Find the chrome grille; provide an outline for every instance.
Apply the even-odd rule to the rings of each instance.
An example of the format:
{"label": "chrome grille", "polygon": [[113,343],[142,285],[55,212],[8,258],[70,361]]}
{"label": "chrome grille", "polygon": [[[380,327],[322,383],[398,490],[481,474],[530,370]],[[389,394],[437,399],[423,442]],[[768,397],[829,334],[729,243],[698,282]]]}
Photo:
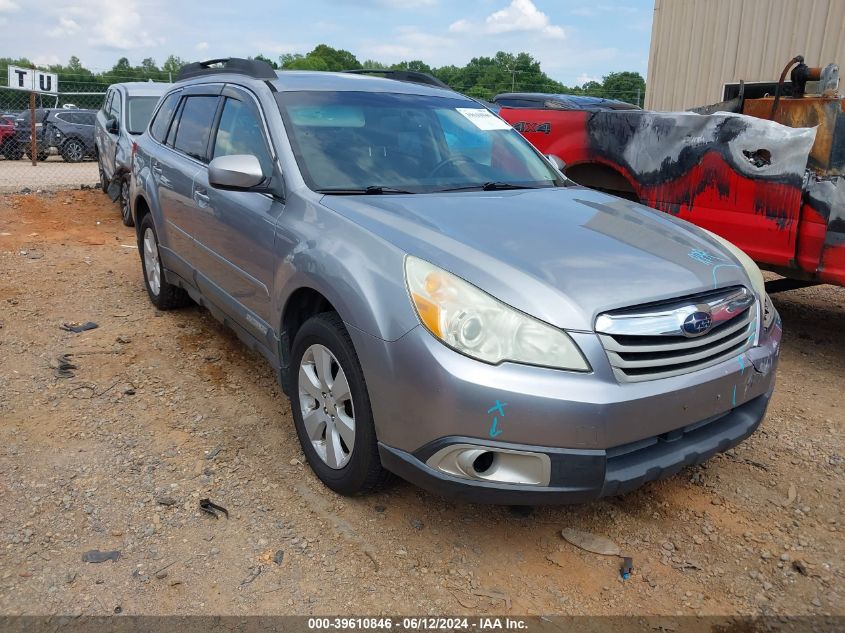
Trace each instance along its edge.
{"label": "chrome grille", "polygon": [[[736,287],[671,301],[645,305],[601,314],[596,320],[596,330],[619,382],[635,382],[669,377],[688,373],[714,365],[737,356],[754,344],[758,329],[758,305],[752,292],[743,287]],[[712,324],[706,332],[699,334],[685,331],[684,324],[691,315],[708,314]]]}

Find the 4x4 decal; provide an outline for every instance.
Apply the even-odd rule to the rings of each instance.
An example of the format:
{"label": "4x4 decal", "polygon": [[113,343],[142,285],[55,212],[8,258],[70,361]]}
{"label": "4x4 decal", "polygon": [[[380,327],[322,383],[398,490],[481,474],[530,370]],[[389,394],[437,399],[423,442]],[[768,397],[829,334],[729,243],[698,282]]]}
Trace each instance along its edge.
{"label": "4x4 decal", "polygon": [[540,123],[520,121],[513,124],[512,127],[517,131],[521,133],[538,133],[549,134],[552,128],[551,123],[547,122]]}

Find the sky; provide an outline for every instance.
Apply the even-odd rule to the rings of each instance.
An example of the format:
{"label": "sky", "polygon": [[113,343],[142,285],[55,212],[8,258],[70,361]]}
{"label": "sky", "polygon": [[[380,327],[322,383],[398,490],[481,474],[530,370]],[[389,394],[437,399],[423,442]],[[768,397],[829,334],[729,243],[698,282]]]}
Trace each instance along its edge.
{"label": "sky", "polygon": [[160,65],[171,52],[187,60],[262,54],[275,59],[282,53],[306,53],[319,43],[349,50],[361,60],[374,59],[387,63],[418,58],[433,66],[466,64],[472,57],[493,55],[496,51],[527,52],[539,60],[548,75],[568,85],[580,84],[615,71],[631,70],[646,75],[654,0],[365,0],[125,0],[0,0],[0,57],[27,57],[38,64],[65,63],[74,54],[91,70],[109,69],[123,55],[134,65],[151,56]]}

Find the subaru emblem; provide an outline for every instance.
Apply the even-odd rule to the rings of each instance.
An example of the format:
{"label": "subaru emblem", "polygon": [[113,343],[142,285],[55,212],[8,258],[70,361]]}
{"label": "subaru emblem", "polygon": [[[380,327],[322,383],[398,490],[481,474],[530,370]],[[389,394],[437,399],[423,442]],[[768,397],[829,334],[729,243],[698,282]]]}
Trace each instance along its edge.
{"label": "subaru emblem", "polygon": [[690,337],[696,337],[704,334],[711,328],[712,322],[711,316],[708,312],[696,311],[687,316],[683,322],[681,327],[685,336]]}

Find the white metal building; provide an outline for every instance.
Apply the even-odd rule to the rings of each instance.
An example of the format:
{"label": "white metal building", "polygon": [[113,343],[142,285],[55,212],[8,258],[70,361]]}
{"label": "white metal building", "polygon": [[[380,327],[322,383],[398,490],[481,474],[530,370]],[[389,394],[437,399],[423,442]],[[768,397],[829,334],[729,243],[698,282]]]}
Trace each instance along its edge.
{"label": "white metal building", "polygon": [[745,81],[776,81],[786,63],[800,53],[810,67],[838,63],[845,72],[845,0],[655,0],[645,106],[657,110],[681,110],[717,102],[722,99],[724,84]]}

